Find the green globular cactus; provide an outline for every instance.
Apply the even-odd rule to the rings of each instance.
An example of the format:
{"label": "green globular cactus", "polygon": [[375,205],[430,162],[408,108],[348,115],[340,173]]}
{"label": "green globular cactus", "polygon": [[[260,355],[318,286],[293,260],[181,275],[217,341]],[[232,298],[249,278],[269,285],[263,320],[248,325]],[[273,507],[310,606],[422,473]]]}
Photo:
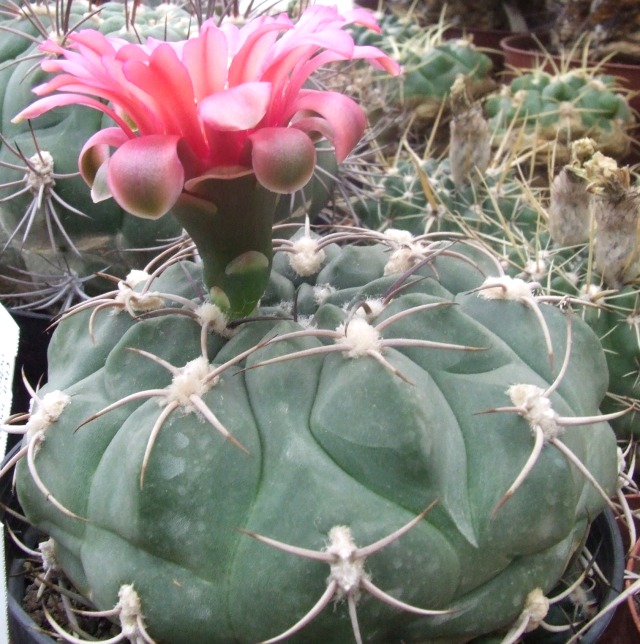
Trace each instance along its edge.
{"label": "green globular cactus", "polygon": [[[355,36],[358,43],[375,45],[393,56],[403,67],[403,74],[395,79],[375,76],[374,81],[385,88],[379,92],[384,98],[387,109],[390,103],[408,109],[417,124],[433,123],[447,105],[453,84],[458,77],[464,77],[470,97],[478,97],[488,93],[496,86],[491,77],[492,60],[466,39],[444,39],[444,25],[437,25],[428,29],[422,29],[409,18],[386,14],[380,20],[381,34],[357,29]],[[368,96],[370,87],[363,91],[363,96]]]}
{"label": "green globular cactus", "polygon": [[[582,542],[590,522],[616,487],[616,438],[597,408],[607,388],[607,370],[597,337],[579,318],[537,301],[528,284],[505,277],[491,255],[461,242],[412,237],[404,231],[376,232],[351,228],[319,239],[305,228],[289,240],[277,241],[269,289],[252,319],[228,321],[215,306],[200,297],[201,268],[189,262],[167,262],[166,270],[132,274],[114,293],[82,305],[64,317],[51,340],[48,383],[36,393],[16,474],[19,499],[29,520],[52,537],[57,563],[99,609],[116,608],[134,641],[212,643],[274,641],[282,634],[297,642],[382,642],[458,642],[508,628],[517,621],[532,591],[551,591]],[[538,439],[544,441],[538,458],[529,458]]]}
{"label": "green globular cactus", "polygon": [[506,227],[519,237],[538,229],[539,207],[514,171],[490,168],[475,186],[470,184],[457,186],[454,180],[450,159],[407,159],[406,155],[399,158],[368,186],[363,198],[355,202],[354,209],[363,224],[377,230],[393,227],[408,231],[416,236],[427,232],[455,232],[475,237],[491,237],[499,235],[503,240]]}
{"label": "green globular cactus", "polygon": [[587,70],[573,70],[553,74],[539,70],[516,77],[499,91],[487,98],[484,107],[494,138],[494,144],[535,150],[536,161],[545,165],[551,157],[557,164],[568,163],[570,156],[570,143],[586,136],[593,139],[598,149],[604,153],[621,159],[630,151],[630,137],[628,131],[636,122],[626,99],[617,89],[615,78]]}
{"label": "green globular cactus", "polygon": [[144,266],[158,247],[181,234],[180,225],[168,218],[158,222],[140,220],[129,215],[113,201],[94,203],[84,181],[79,177],[77,162],[80,150],[90,136],[109,124],[101,112],[74,105],[31,123],[12,124],[13,117],[37,98],[31,91],[48,77],[36,64],[43,54],[37,53],[38,44],[55,33],[62,44],[68,30],[93,28],[132,42],[147,36],[174,40],[187,37],[192,20],[188,13],[174,5],[164,4],[154,8],[137,4],[135,15],[127,15],[123,3],[109,2],[96,8],[81,0],[56,5],[7,3],[7,10],[11,17],[3,17],[0,27],[0,293],[14,305],[46,309],[54,312],[70,302],[103,291],[109,284],[92,275],[103,270],[123,278],[131,268]]}

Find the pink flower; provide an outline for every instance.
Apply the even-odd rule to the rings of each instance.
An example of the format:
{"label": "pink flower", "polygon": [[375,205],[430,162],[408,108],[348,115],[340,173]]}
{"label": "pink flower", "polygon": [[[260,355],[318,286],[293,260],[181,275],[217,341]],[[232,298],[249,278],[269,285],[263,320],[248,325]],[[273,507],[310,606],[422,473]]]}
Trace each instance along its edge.
{"label": "pink flower", "polygon": [[208,20],[197,37],[174,44],[150,39],[144,45],[130,44],[89,29],[70,34],[68,49],[48,40],[39,48],[58,57],[42,61],[42,69],[59,74],[34,90],[41,98],[24,110],[13,120],[32,118],[60,105],[79,104],[101,110],[117,125],[98,132],[85,144],[79,159],[80,172],[91,188],[95,201],[112,197],[126,210],[141,217],[157,218],[171,209],[181,194],[206,194],[207,179],[233,178],[254,173],[259,183],[273,192],[284,193],[298,190],[311,178],[315,164],[314,140],[323,136],[333,144],[338,163],[344,159],[362,136],[365,126],[365,114],[355,102],[340,93],[307,89],[304,84],[317,67],[339,60],[368,59],[372,65],[397,75],[400,66],[375,47],[356,46],[343,26],[355,22],[379,30],[369,11],[358,9],[341,16],[335,7],[309,6],[295,24],[284,14],[277,17],[259,17],[240,28],[228,23],[219,27]]}

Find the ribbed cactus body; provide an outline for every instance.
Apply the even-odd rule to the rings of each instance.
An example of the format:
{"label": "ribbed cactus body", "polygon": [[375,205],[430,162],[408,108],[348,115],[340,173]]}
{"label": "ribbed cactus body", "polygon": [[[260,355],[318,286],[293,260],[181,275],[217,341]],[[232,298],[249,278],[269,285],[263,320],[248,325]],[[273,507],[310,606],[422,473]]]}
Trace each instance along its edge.
{"label": "ribbed cactus body", "polygon": [[[391,269],[413,242],[391,232],[383,244],[326,248],[319,270],[301,278],[292,267],[290,252],[277,252],[271,282],[257,319],[205,337],[207,358],[201,358],[201,327],[184,301],[173,305],[168,293],[198,303],[199,268],[189,263],[175,265],[153,282],[148,298],[161,293],[170,309],[134,319],[119,307],[101,310],[93,318],[93,338],[88,334],[89,309],[64,320],[54,334],[49,355],[49,381],[38,397],[61,389],[69,398],[59,418],[49,426],[33,460],[38,474],[57,502],[86,520],[65,516],[35,485],[25,461],[19,464],[16,484],[27,517],[54,538],[60,563],[74,582],[102,608],[113,607],[122,584],[134,584],[149,633],[160,642],[255,642],[279,635],[307,613],[327,589],[328,565],[258,542],[241,529],[302,548],[323,551],[333,527],[346,525],[360,548],[394,532],[436,501],[426,518],[400,538],[368,557],[364,565],[372,583],[402,601],[423,609],[453,609],[452,613],[427,617],[392,608],[363,590],[356,604],[362,636],[369,642],[461,641],[511,625],[521,611],[527,594],[535,588],[552,589],[604,502],[583,475],[549,444],[525,482],[501,508],[495,508],[531,453],[533,438],[527,421],[514,412],[482,413],[512,404],[506,389],[521,383],[547,388],[555,378],[533,310],[521,302],[490,299],[475,291],[496,268],[486,255],[463,244],[423,247],[438,256],[409,275]],[[604,358],[594,333],[575,316],[572,327],[575,350],[560,384],[549,398],[561,417],[594,415],[607,387]],[[567,428],[561,438],[609,493],[617,479],[615,437],[606,422]],[[353,637],[345,602],[321,611],[292,641],[345,643]],[[540,305],[558,361],[564,355],[569,327],[564,313],[550,305]],[[223,437],[198,411],[190,395],[198,397],[249,454]],[[141,470],[151,431],[172,399],[183,401],[159,428],[141,484]],[[182,379],[141,351],[156,355],[186,376],[228,365],[211,381]],[[167,391],[129,402],[78,428],[92,414],[135,392]],[[304,351],[311,353],[267,365],[263,361]],[[423,341],[451,343],[468,348],[425,347]],[[279,341],[279,335],[307,331]]]}
{"label": "ribbed cactus body", "polygon": [[[112,200],[94,203],[85,183],[78,174],[77,160],[84,143],[99,130],[108,125],[101,112],[77,105],[61,108],[47,114],[33,122],[11,123],[14,117],[37,98],[32,90],[48,78],[34,63],[33,56],[37,55],[37,43],[45,39],[34,24],[35,18],[25,16],[1,22],[9,31],[0,31],[0,130],[5,140],[0,145],[0,260],[2,274],[32,281],[35,289],[64,275],[74,273],[80,278],[90,276],[96,271],[107,271],[123,277],[132,267],[143,266],[152,256],[145,249],[153,248],[180,234],[180,227],[169,218],[156,222],[139,220],[126,213]],[[87,19],[89,12],[96,9],[85,2],[74,0],[70,5],[69,25],[73,26],[86,19],[77,29],[92,28],[132,41],[148,36],[174,40],[187,37],[190,26],[190,17],[187,12],[170,5],[152,8],[138,5],[134,29],[127,26],[124,4],[115,2],[103,4],[96,15]],[[57,9],[30,4],[32,13],[54,34],[49,24]],[[104,288],[104,284],[95,281],[85,285],[88,294]],[[2,292],[11,292],[11,284],[3,285]],[[15,273],[15,269],[32,274]]]}
{"label": "ribbed cactus body", "polygon": [[477,185],[456,186],[448,158],[441,161],[431,158],[420,161],[417,168],[415,162],[405,158],[388,168],[368,191],[372,196],[355,204],[356,212],[366,226],[376,229],[391,227],[408,231],[415,235],[437,231],[484,235],[504,234],[504,227],[531,234],[537,229],[538,213],[535,206],[513,173],[487,172],[476,181]]}
{"label": "ribbed cactus body", "polygon": [[628,103],[622,94],[616,91],[617,85],[612,77],[579,70],[553,74],[538,70],[515,78],[498,92],[488,98],[485,103],[485,112],[494,135],[494,143],[499,146],[507,136],[510,143],[535,148],[538,152],[538,160],[543,163],[552,155],[555,163],[563,163],[569,160],[571,142],[586,136],[591,137],[602,152],[620,158],[629,153],[630,141],[628,130],[634,125],[634,118]]}
{"label": "ribbed cactus body", "polygon": [[418,121],[433,121],[445,106],[453,85],[458,76],[464,77],[471,97],[482,96],[496,85],[491,78],[492,60],[466,39],[444,40],[442,28],[438,27],[428,30],[419,28],[415,21],[390,14],[382,17],[380,21],[381,33],[377,34],[361,29],[354,29],[358,44],[374,45],[394,56],[403,66],[403,75],[394,79],[376,80],[386,87],[385,93],[389,100],[411,109]]}

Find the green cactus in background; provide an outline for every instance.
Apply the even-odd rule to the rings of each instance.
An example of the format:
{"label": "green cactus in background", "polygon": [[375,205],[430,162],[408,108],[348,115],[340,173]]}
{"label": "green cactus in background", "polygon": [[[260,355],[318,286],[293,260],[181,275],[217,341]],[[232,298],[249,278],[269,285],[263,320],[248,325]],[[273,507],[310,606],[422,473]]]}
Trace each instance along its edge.
{"label": "green cactus in background", "polygon": [[415,235],[431,232],[457,232],[468,236],[503,237],[506,226],[516,230],[537,230],[538,206],[515,173],[496,169],[486,174],[481,185],[457,187],[454,182],[449,159],[438,160],[432,158],[417,160],[404,157],[389,167],[369,186],[365,197],[354,201],[354,211],[363,224],[377,230],[393,227],[408,231]]}
{"label": "green cactus in background", "polygon": [[193,18],[175,5],[163,4],[153,8],[143,5],[133,5],[135,13],[130,15],[123,4],[113,1],[94,8],[83,0],[73,0],[59,5],[29,4],[19,5],[7,0],[0,26],[0,292],[13,306],[43,309],[51,313],[107,288],[109,283],[93,275],[102,270],[123,278],[131,268],[144,266],[159,247],[181,234],[181,226],[167,218],[161,222],[143,221],[133,217],[112,201],[94,203],[84,182],[78,174],[77,159],[84,142],[94,133],[109,124],[100,112],[72,105],[33,123],[14,124],[10,120],[36,98],[31,91],[44,80],[45,74],[34,66],[42,55],[37,52],[38,43],[56,32],[61,43],[69,30],[91,28],[135,42],[147,36],[175,40],[187,37]]}
{"label": "green cactus in background", "polygon": [[[491,59],[474,46],[470,40],[464,39],[444,40],[445,25],[440,24],[424,29],[420,28],[410,16],[397,16],[389,12],[380,18],[381,34],[354,28],[357,43],[375,45],[396,58],[403,67],[403,73],[400,77],[392,79],[375,75],[373,79],[368,75],[362,86],[363,96],[369,97],[372,88],[364,86],[373,82],[379,85],[381,107],[394,105],[409,112],[417,126],[433,123],[441,111],[446,108],[454,81],[461,76],[466,80],[471,97],[483,96],[496,86],[491,77],[492,65]],[[370,111],[377,107],[375,102],[368,107]]]}
{"label": "green cactus in background", "polygon": [[[367,641],[457,641],[507,627],[516,620],[533,588],[549,591],[560,577],[604,501],[594,487],[560,450],[570,449],[609,494],[617,478],[615,437],[596,409],[607,387],[605,361],[594,335],[576,316],[567,327],[567,315],[522,293],[510,301],[511,282],[500,275],[492,258],[468,245],[417,239],[391,231],[386,234],[349,230],[324,239],[303,231],[281,245],[257,321],[229,322],[196,294],[200,269],[189,263],[174,264],[154,277],[122,284],[117,296],[86,304],[58,326],[51,344],[49,383],[37,393],[23,449],[33,456],[18,465],[18,489],[27,517],[52,535],[58,563],[100,609],[111,608],[131,585],[139,598],[139,617],[151,637],[162,642],[251,642],[276,637],[308,614],[310,623],[300,627],[299,641],[346,642],[356,622]],[[552,413],[542,452],[525,481],[513,487],[533,446],[538,403]],[[337,569],[342,546],[353,554],[354,585],[345,585]],[[536,315],[540,315],[558,361],[569,356],[558,383]],[[317,615],[311,609],[322,598],[319,608],[340,597],[347,601]],[[339,247],[347,239],[374,244]],[[568,426],[584,415],[587,426]]]}
{"label": "green cactus in background", "polygon": [[618,90],[614,77],[599,74],[596,70],[583,69],[550,73],[540,70],[518,76],[500,90],[487,98],[484,107],[494,138],[494,144],[534,150],[537,162],[546,165],[551,159],[560,165],[569,162],[571,142],[587,136],[592,139],[603,153],[623,159],[631,149],[629,131],[636,121],[626,99]]}

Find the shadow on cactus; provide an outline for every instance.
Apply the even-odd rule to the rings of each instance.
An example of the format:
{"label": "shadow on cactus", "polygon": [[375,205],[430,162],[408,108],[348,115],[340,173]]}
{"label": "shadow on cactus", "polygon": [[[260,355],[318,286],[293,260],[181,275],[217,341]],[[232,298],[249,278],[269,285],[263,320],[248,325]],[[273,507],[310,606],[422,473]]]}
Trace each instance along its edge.
{"label": "shadow on cactus", "polygon": [[[45,65],[63,74],[42,87],[43,97],[19,116],[28,118],[76,101],[107,113],[119,125],[95,133],[83,147],[79,164],[96,200],[111,197],[141,217],[159,218],[171,211],[191,234],[202,262],[192,262],[187,244],[119,282],[113,292],[84,302],[64,315],[50,343],[48,384],[33,393],[32,411],[10,418],[4,429],[24,434],[22,446],[1,474],[16,466],[16,486],[27,518],[51,537],[57,565],[94,606],[120,622],[120,637],[142,642],[308,641],[328,643],[458,641],[520,627],[532,593],[549,594],[579,551],[590,525],[618,486],[618,456],[613,432],[598,407],[608,387],[605,359],[596,336],[579,317],[534,296],[535,286],[506,276],[495,256],[464,239],[344,226],[321,238],[306,224],[292,236],[273,239],[271,224],[278,199],[308,182],[316,162],[316,140],[327,139],[342,162],[365,131],[365,113],[345,95],[302,88],[316,66],[362,58],[397,74],[398,66],[377,48],[355,46],[344,26],[355,21],[376,29],[370,13],[360,10],[342,16],[333,8],[313,6],[294,23],[284,15],[252,21],[243,26],[204,24],[199,36],[180,44],[123,45],[92,32],[75,33],[72,47],[44,46],[61,56]],[[78,82],[113,105],[77,93]]]}

